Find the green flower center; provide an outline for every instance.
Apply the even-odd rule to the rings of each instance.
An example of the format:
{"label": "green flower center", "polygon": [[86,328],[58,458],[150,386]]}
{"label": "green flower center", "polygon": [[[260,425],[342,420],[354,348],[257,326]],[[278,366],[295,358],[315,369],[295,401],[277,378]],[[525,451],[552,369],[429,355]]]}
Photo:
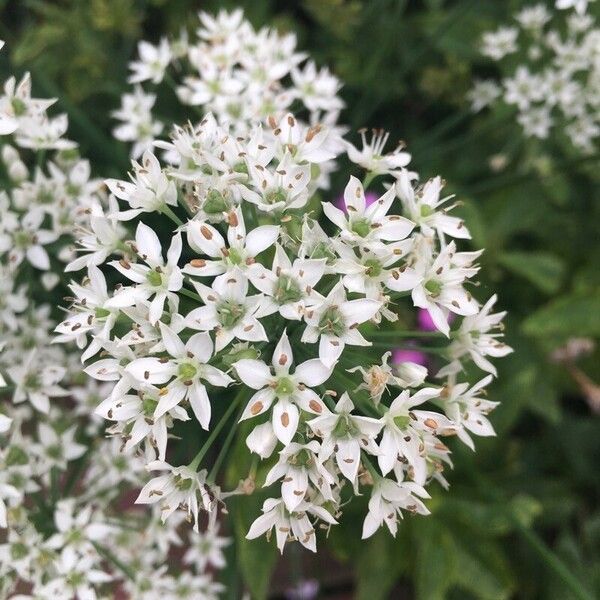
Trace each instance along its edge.
{"label": "green flower center", "polygon": [[25,248],[30,246],[32,242],[32,236],[27,232],[23,231],[19,231],[14,234],[13,242],[16,247],[21,248]]}
{"label": "green flower center", "polygon": [[427,217],[431,216],[434,212],[434,211],[431,206],[427,205],[428,204],[423,204],[420,209],[420,213],[422,217]]}
{"label": "green flower center", "polygon": [[157,400],[149,396],[145,396],[142,400],[142,408],[143,412],[147,417],[151,417],[154,413],[158,404]]}
{"label": "green flower center", "polygon": [[405,429],[410,423],[411,421],[410,417],[407,415],[399,415],[393,418],[393,420],[394,424],[401,430]]}
{"label": "green flower center", "polygon": [[149,284],[154,287],[158,287],[162,285],[163,277],[161,273],[155,270],[150,270],[147,274],[146,278]]}
{"label": "green flower center", "polygon": [[96,318],[101,319],[108,317],[110,315],[110,311],[107,309],[99,307],[95,308],[95,314]]}
{"label": "green flower center", "polygon": [[229,329],[233,328],[241,321],[245,314],[246,309],[244,305],[229,301],[223,301],[217,308],[220,323],[224,328]]}
{"label": "green flower center", "polygon": [[244,261],[244,257],[240,251],[235,248],[230,248],[228,252],[227,259],[231,264],[237,266],[241,265]]}
{"label": "green flower center", "polygon": [[281,275],[277,281],[274,294],[274,298],[278,304],[282,305],[284,304],[296,302],[302,299],[302,293],[298,285],[295,280],[286,275]]}
{"label": "green flower center", "polygon": [[328,244],[324,242],[320,242],[315,245],[310,257],[314,259],[320,259],[325,258],[328,260],[332,260],[335,258],[335,254],[328,245]]}
{"label": "green flower center", "polygon": [[376,278],[381,275],[383,269],[381,264],[378,260],[374,259],[367,259],[364,264],[366,268],[366,274],[371,277]]}
{"label": "green flower center", "polygon": [[28,555],[28,548],[25,544],[18,542],[11,544],[10,549],[10,555],[13,560],[18,560],[23,558]]}
{"label": "green flower center", "polygon": [[343,438],[352,438],[356,437],[360,434],[360,430],[358,429],[349,415],[341,415],[338,419],[334,428],[332,432],[333,437],[338,439]]}
{"label": "green flower center", "polygon": [[352,231],[359,236],[364,238],[368,236],[371,230],[371,226],[369,220],[362,218],[352,222],[351,227]]}
{"label": "green flower center", "polygon": [[211,189],[208,193],[205,201],[203,207],[204,211],[209,214],[218,214],[224,212],[228,209],[228,205],[223,195],[220,191],[215,189]]}
{"label": "green flower center", "polygon": [[288,459],[289,464],[300,467],[307,467],[311,465],[313,461],[312,453],[305,449],[303,449]]}
{"label": "green flower center", "polygon": [[14,97],[11,101],[12,107],[15,115],[17,116],[21,116],[26,113],[27,106],[24,101],[19,98]]}
{"label": "green flower center", "polygon": [[278,203],[285,202],[287,198],[285,191],[281,187],[276,189],[270,190],[265,193],[264,198],[265,202],[272,205]]}
{"label": "green flower center", "polygon": [[178,474],[174,476],[175,485],[179,491],[187,491],[191,489],[193,485],[193,480],[190,478],[185,478]]}
{"label": "green flower center", "polygon": [[327,309],[323,314],[319,322],[318,329],[322,333],[337,337],[341,337],[346,331],[346,325],[342,314],[338,308],[334,306]]}
{"label": "green flower center", "polygon": [[435,280],[430,280],[425,283],[425,288],[433,297],[439,296],[442,290],[442,285],[439,281]]}
{"label": "green flower center", "polygon": [[292,394],[295,390],[295,386],[292,380],[288,377],[284,377],[279,379],[276,386],[275,391],[278,396],[286,396]]}
{"label": "green flower center", "polygon": [[16,446],[11,446],[9,449],[5,460],[6,466],[24,465],[28,463],[28,456],[26,452],[21,448]]}
{"label": "green flower center", "polygon": [[185,381],[192,380],[196,376],[197,372],[197,368],[193,364],[187,363],[183,363],[178,366],[178,374],[181,379]]}

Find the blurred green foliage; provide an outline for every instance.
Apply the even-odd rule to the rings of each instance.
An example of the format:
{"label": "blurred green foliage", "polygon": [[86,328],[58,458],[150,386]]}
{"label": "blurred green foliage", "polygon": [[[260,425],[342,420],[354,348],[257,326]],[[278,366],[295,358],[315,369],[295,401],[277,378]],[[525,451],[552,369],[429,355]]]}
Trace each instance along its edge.
{"label": "blurred green foliage", "polygon": [[[372,600],[405,595],[423,600],[476,598],[493,600],[514,597],[564,600],[600,596],[600,471],[600,420],[589,410],[582,393],[565,368],[549,361],[549,353],[573,336],[600,337],[600,173],[598,155],[580,158],[568,146],[524,140],[511,115],[502,109],[474,117],[464,98],[475,76],[494,74],[494,68],[477,54],[480,33],[506,22],[523,1],[483,2],[476,0],[320,0],[240,2],[169,0],[0,0],[1,37],[7,41],[11,65],[3,52],[0,65],[3,71],[32,70],[38,94],[57,96],[71,120],[71,134],[95,163],[97,174],[107,176],[122,171],[127,166],[125,148],[111,140],[111,113],[126,87],[127,62],[133,58],[138,39],[154,40],[195,26],[195,11],[242,5],[255,25],[269,24],[298,33],[300,47],[309,51],[319,64],[328,65],[346,83],[342,93],[348,107],[341,120],[354,129],[364,126],[384,127],[405,140],[423,177],[441,173],[463,204],[461,210],[473,234],[475,246],[487,248],[482,261],[482,298],[498,290],[500,307],[509,310],[507,340],[516,353],[499,362],[500,377],[490,397],[503,403],[492,416],[499,437],[479,440],[477,455],[454,443],[455,470],[450,474],[451,491],[439,490],[430,503],[431,518],[406,519],[396,540],[381,532],[366,544],[359,539],[364,505],[354,502],[328,539],[328,550],[337,560],[351,564],[356,577],[356,598]],[[274,544],[244,541],[243,532],[253,514],[250,505],[235,501],[231,521],[239,541],[226,574],[230,598],[240,598],[240,576],[256,598],[265,598],[276,557]],[[246,477],[251,463],[239,435],[237,459],[231,462],[230,482]],[[590,378],[600,384],[597,351],[578,365]]]}

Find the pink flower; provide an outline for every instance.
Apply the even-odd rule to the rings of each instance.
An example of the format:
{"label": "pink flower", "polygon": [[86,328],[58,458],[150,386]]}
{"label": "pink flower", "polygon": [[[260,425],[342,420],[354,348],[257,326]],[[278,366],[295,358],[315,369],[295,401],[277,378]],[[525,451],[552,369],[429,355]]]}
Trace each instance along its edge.
{"label": "pink flower", "polygon": [[[378,199],[378,195],[373,192],[366,192],[365,195],[366,206],[368,207]],[[339,195],[333,203],[336,207],[345,212],[347,212],[345,203],[343,195]]]}
{"label": "pink flower", "polygon": [[[418,329],[422,331],[437,331],[437,327],[435,326],[428,310],[420,308],[418,311]],[[448,322],[450,323],[454,320],[455,316],[453,313],[449,313],[448,318]]]}
{"label": "pink flower", "polygon": [[426,354],[420,351],[414,350],[407,348],[401,349],[396,349],[392,351],[392,358],[391,360],[392,364],[399,364],[405,362],[412,362],[424,366],[426,366],[428,362],[428,358]]}

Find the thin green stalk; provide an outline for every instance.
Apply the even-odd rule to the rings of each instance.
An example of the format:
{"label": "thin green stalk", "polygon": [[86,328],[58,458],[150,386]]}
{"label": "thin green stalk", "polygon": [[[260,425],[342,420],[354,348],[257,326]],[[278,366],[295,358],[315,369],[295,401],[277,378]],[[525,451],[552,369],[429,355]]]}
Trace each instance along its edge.
{"label": "thin green stalk", "polygon": [[199,302],[203,303],[203,301],[201,297],[196,293],[184,287],[182,287],[179,292],[186,296]]}
{"label": "thin green stalk", "polygon": [[242,387],[238,392],[217,424],[210,434],[206,441],[200,449],[188,467],[193,471],[196,470],[202,460],[231,416],[237,406],[247,391],[246,387],[242,385]]}
{"label": "thin green stalk", "polygon": [[515,524],[521,536],[538,555],[542,560],[545,566],[558,577],[573,594],[578,600],[594,600],[594,598],[583,586],[564,563],[543,541],[536,533],[515,520]]}
{"label": "thin green stalk", "polygon": [[424,331],[416,330],[391,330],[384,331],[379,330],[377,331],[368,333],[371,340],[375,340],[379,339],[384,340],[393,339],[398,337],[407,338],[426,338],[441,339],[446,337],[439,332]]}
{"label": "thin green stalk", "polygon": [[94,546],[100,555],[113,564],[127,576],[131,581],[135,581],[136,577],[134,571],[130,567],[126,565],[119,559],[109,550],[96,542],[92,541],[93,546]]}
{"label": "thin green stalk", "polygon": [[[235,426],[231,427],[209,474],[208,479],[209,482],[214,482],[223,462],[232,443],[234,438],[237,431],[237,427]],[[239,415],[236,419],[236,425],[239,419]]]}
{"label": "thin green stalk", "polygon": [[164,204],[160,210],[160,212],[170,218],[175,224],[179,226],[179,227],[183,225],[183,221],[178,217],[168,205]]}

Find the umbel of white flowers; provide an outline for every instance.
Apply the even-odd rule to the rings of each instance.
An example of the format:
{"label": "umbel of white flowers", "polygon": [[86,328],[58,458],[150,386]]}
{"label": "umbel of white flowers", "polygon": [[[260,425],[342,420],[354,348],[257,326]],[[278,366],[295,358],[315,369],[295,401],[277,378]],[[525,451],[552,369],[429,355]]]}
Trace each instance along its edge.
{"label": "umbel of white flowers", "polygon": [[[90,164],[80,157],[76,145],[63,137],[67,128],[66,116],[49,116],[55,100],[32,98],[30,77],[26,74],[18,83],[10,77],[0,95],[0,155],[5,174],[0,200],[0,451],[0,525],[2,529],[0,597],[21,600],[54,598],[90,600],[112,596],[117,587],[130,598],[216,598],[224,589],[213,577],[225,564],[222,549],[229,541],[218,535],[218,522],[211,517],[205,531],[182,536],[180,512],[163,527],[158,509],[141,513],[123,507],[122,497],[131,487],[142,488],[148,481],[145,457],[121,453],[120,440],[104,438],[101,418],[93,414],[99,399],[110,393],[110,384],[81,376],[81,363],[71,347],[51,344],[57,321],[52,293],[65,285],[65,264],[76,270],[90,264],[92,279],[79,289],[79,297],[98,305],[108,293],[102,279],[94,276],[92,265],[103,263],[122,242],[126,230],[104,213],[118,211],[116,201],[107,202],[101,181],[90,178]],[[172,567],[168,555],[177,546],[187,568]],[[76,235],[87,252],[77,259],[73,246]],[[93,343],[87,351],[96,355]]]}
{"label": "umbel of white flowers", "polygon": [[517,111],[517,120],[526,136],[545,139],[553,132],[557,135],[565,135],[574,147],[585,153],[593,152],[600,133],[600,114],[598,100],[600,93],[600,62],[597,57],[600,43],[600,31],[593,17],[587,13],[588,0],[556,0],[556,7],[569,12],[549,11],[544,4],[534,4],[524,8],[514,16],[517,23],[483,34],[481,53],[498,63],[503,76],[502,81],[484,80],[477,82],[470,94],[473,110],[478,111],[502,101]]}
{"label": "umbel of white flowers", "polygon": [[[88,268],[83,284],[72,284],[73,300],[66,318],[57,328],[62,341],[75,340],[85,352],[87,374],[112,386],[96,410],[111,423],[109,432],[123,439],[125,450],[143,449],[150,469],[164,472],[147,483],[137,501],[159,505],[163,521],[181,507],[196,526],[202,510],[213,514],[230,493],[245,493],[247,485],[226,493],[218,487],[211,464],[202,464],[209,446],[204,445],[190,464],[175,466],[166,460],[177,421],[196,419],[199,426],[216,434],[234,418],[251,424],[247,448],[264,460],[277,452],[279,459],[265,477],[274,492],[248,533],[250,539],[274,529],[280,550],[291,539],[315,551],[317,525],[334,526],[348,494],[371,493],[363,534],[366,538],[384,524],[394,534],[403,512],[426,514],[427,487],[434,479],[445,485],[444,464],[450,465],[449,449],[440,439],[453,434],[472,447],[472,435],[493,435],[487,415],[496,405],[481,396],[496,370],[488,359],[511,352],[499,337],[502,314],[490,315],[495,296],[482,307],[468,289],[477,276],[479,251],[458,251],[456,243],[470,238],[467,226],[451,210],[440,177],[421,185],[405,167],[411,157],[400,149],[386,155],[378,138],[357,150],[326,124],[307,125],[289,113],[249,127],[245,135],[208,114],[197,124],[173,130],[170,142],[156,143],[169,159],[164,164],[148,149],[132,167],[129,180],[107,180],[107,186],[120,205],[104,215],[107,231],[137,219],[134,238],[108,248],[99,235],[88,235],[72,268]],[[394,323],[419,308],[428,310],[438,331],[423,339],[434,354],[448,360],[437,382],[423,366],[407,363],[395,371],[372,347],[411,333]],[[355,164],[367,170],[366,182],[388,178],[379,197],[368,204],[363,183],[349,175],[342,208],[315,200],[323,164],[333,162],[345,148]],[[464,363],[472,361],[488,375],[472,386],[464,378]],[[170,235],[149,225],[152,214],[161,214],[173,225]],[[121,282],[109,289],[105,277],[109,272]],[[352,385],[351,373],[361,373],[363,384]],[[217,403],[226,409],[216,422],[213,417]],[[450,314],[460,317],[450,329]]]}

